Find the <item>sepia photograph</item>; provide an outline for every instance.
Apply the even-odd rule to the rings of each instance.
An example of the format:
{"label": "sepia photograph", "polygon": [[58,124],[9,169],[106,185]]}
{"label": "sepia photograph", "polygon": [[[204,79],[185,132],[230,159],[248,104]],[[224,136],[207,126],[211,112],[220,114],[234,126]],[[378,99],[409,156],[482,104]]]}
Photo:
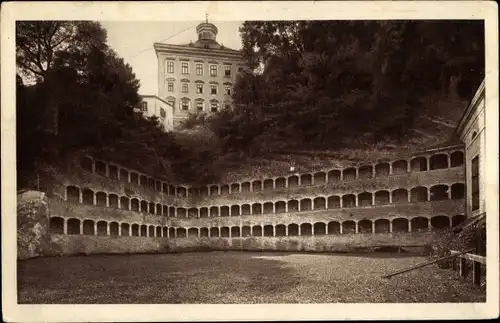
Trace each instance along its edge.
{"label": "sepia photograph", "polygon": [[[498,47],[497,4],[487,1],[459,1],[457,9],[446,9],[436,1],[416,1],[405,16],[403,5],[386,17],[372,15],[390,11],[372,2],[374,12],[357,16],[356,4],[344,1],[294,2],[226,2],[192,2],[131,3],[67,4],[67,18],[50,8],[45,17],[33,9],[24,18],[20,8],[3,6],[2,41],[2,147],[2,181],[2,263],[9,262],[9,299],[16,312],[35,313],[36,306],[57,305],[69,312],[81,305],[102,306],[93,313],[84,307],[70,321],[137,320],[137,316],[97,316],[117,306],[161,305],[158,316],[138,316],[143,320],[177,321],[191,318],[180,315],[174,305],[269,305],[305,306],[318,304],[372,306],[406,305],[437,306],[468,306],[450,315],[465,318],[498,318]],[[329,310],[287,319],[355,318],[362,306],[337,318]],[[191,319],[220,320],[225,307],[215,307],[205,315],[194,307]],[[249,318],[261,307],[245,307],[249,313],[234,310],[233,319]],[[35,316],[31,320],[57,321],[57,311],[44,318]],[[436,16],[425,16],[427,5],[437,6]],[[418,314],[402,309],[399,318]],[[395,318],[386,312],[370,318]],[[474,15],[469,2],[483,9]],[[83,8],[70,14],[70,8]]]}

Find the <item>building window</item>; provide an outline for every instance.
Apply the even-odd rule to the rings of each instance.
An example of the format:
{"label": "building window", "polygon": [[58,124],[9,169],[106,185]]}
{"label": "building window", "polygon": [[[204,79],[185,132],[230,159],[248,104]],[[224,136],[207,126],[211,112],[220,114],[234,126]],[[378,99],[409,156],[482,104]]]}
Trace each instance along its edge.
{"label": "building window", "polygon": [[225,90],[224,88],[225,95],[231,95],[231,86],[229,85],[225,85]]}
{"label": "building window", "polygon": [[224,76],[227,77],[231,77],[231,67],[230,65],[227,65],[223,68],[225,68],[224,72]]}
{"label": "building window", "polygon": [[180,109],[184,111],[190,110],[189,109],[189,101],[187,100],[181,100],[181,102]]}
{"label": "building window", "polygon": [[196,93],[201,94],[203,93],[203,84],[196,84]]}
{"label": "building window", "polygon": [[211,88],[211,93],[212,95],[216,95],[217,93],[217,85],[212,85],[210,86]]}
{"label": "building window", "polygon": [[182,86],[181,92],[184,93],[188,93],[188,85],[187,83],[183,83]]}
{"label": "building window", "polygon": [[181,64],[181,68],[182,74],[189,74],[189,63],[187,62],[182,62]]}
{"label": "building window", "polygon": [[197,63],[196,66],[196,75],[201,76],[203,75],[203,64],[201,63]]}
{"label": "building window", "polygon": [[217,65],[213,64],[211,64],[210,67],[210,76],[216,77],[217,75]]}
{"label": "building window", "polygon": [[141,102],[140,107],[140,111],[146,112],[147,110],[147,102]]}
{"label": "building window", "polygon": [[471,202],[472,206],[472,210],[474,211],[479,209],[480,199],[480,188],[479,167],[479,156],[477,156],[472,159],[471,164],[471,186],[472,200]]}
{"label": "building window", "polygon": [[166,116],[166,112],[164,108],[160,108],[160,114],[162,118],[165,118]]}
{"label": "building window", "polygon": [[218,110],[218,104],[219,106],[218,102],[211,102],[211,112],[217,112]]}
{"label": "building window", "polygon": [[170,74],[174,73],[174,61],[169,60],[168,62],[167,60],[167,73],[172,73]]}
{"label": "building window", "polygon": [[203,111],[203,101],[197,101],[196,104],[197,111]]}
{"label": "building window", "polygon": [[174,90],[174,83],[172,82],[168,82],[167,86],[168,92],[173,92]]}

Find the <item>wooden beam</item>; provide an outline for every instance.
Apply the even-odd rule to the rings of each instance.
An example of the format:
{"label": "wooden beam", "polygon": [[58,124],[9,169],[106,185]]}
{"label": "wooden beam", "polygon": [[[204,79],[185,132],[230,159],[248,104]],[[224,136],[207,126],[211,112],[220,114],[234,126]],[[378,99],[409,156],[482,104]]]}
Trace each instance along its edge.
{"label": "wooden beam", "polygon": [[[467,254],[463,254],[459,257],[476,262],[478,262],[482,264],[486,264],[486,257],[474,254],[468,253]],[[457,251],[449,250],[453,254],[460,253]]]}
{"label": "wooden beam", "polygon": [[470,253],[475,249],[469,249],[464,251],[442,257],[438,259],[424,263],[405,269],[383,276],[381,277],[383,278],[387,278],[407,272],[417,269],[442,261],[449,259],[455,258],[466,253]]}

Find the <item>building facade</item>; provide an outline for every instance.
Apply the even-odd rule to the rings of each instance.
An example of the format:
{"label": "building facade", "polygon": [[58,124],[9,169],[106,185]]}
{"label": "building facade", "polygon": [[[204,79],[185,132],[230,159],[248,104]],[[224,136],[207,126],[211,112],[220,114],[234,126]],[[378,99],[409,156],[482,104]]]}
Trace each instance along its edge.
{"label": "building facade", "polygon": [[218,183],[196,187],[171,183],[164,178],[154,177],[120,165],[86,157],[75,161],[57,175],[56,184],[51,190],[48,204],[50,211],[46,218],[51,246],[57,246],[56,253],[161,252],[204,249],[345,251],[349,248],[390,245],[425,245],[442,231],[460,225],[465,219],[464,153],[462,145],[424,151],[396,159],[332,169],[320,169],[312,173],[299,173],[276,177],[250,178],[240,182]]}
{"label": "building facade", "polygon": [[142,112],[143,116],[148,117],[157,116],[164,131],[173,131],[173,107],[169,103],[154,95],[141,95],[141,102],[138,109]]}
{"label": "building facade", "polygon": [[485,210],[485,169],[484,165],[485,151],[485,82],[484,78],[471,102],[461,118],[456,131],[465,145],[466,185],[466,216],[471,219],[484,216]]}
{"label": "building facade", "polygon": [[237,74],[244,66],[242,52],[228,48],[217,42],[216,37],[219,29],[213,24],[205,22],[198,25],[196,29],[198,41],[183,45],[178,45],[155,43],[154,46],[158,61],[158,96],[173,106],[174,127],[178,125],[191,114],[196,114],[201,112],[212,113],[233,106],[231,95]]}

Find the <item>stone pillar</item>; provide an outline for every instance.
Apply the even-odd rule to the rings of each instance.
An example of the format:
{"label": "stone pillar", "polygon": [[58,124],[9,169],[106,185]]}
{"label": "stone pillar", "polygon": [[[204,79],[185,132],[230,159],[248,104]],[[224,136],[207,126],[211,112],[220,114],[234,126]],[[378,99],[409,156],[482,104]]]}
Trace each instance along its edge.
{"label": "stone pillar", "polygon": [[326,223],[325,226],[325,234],[328,235],[329,234],[329,230],[328,223]]}
{"label": "stone pillar", "polygon": [[314,236],[315,235],[314,230],[314,225],[312,222],[311,227],[311,236]]}
{"label": "stone pillar", "polygon": [[343,208],[343,204],[342,199],[343,201],[342,196],[340,196],[339,199],[340,204],[340,208]]}
{"label": "stone pillar", "polygon": [[410,204],[411,200],[411,190],[412,189],[408,190],[408,201]]}
{"label": "stone pillar", "polygon": [[389,232],[392,233],[393,231],[393,225],[392,221],[390,221],[389,226]]}
{"label": "stone pillar", "polygon": [[447,168],[450,168],[451,166],[451,157],[449,153],[447,155]]}
{"label": "stone pillar", "polygon": [[288,225],[285,225],[285,236],[288,236]]}
{"label": "stone pillar", "polygon": [[298,176],[297,174],[298,180],[298,186],[299,186],[303,185],[301,183],[301,176]]}
{"label": "stone pillar", "polygon": [[273,207],[272,213],[275,214],[276,212],[276,208],[275,203],[272,203],[272,207]]}
{"label": "stone pillar", "polygon": [[83,221],[80,221],[79,234],[82,235],[83,233]]}
{"label": "stone pillar", "polygon": [[117,208],[120,209],[121,209],[121,200],[119,196],[117,198]]}
{"label": "stone pillar", "polygon": [[393,192],[389,191],[389,204],[390,204],[394,203],[392,201],[392,193]]}
{"label": "stone pillar", "polygon": [[122,236],[122,228],[121,223],[118,223],[118,236]]}
{"label": "stone pillar", "polygon": [[359,207],[358,194],[355,194],[355,207]]}
{"label": "stone pillar", "polygon": [[298,236],[301,236],[301,227],[302,226],[298,225]]}
{"label": "stone pillar", "polygon": [[328,201],[328,197],[325,197],[325,209],[328,210],[329,206]]}
{"label": "stone pillar", "polygon": [[276,225],[274,224],[272,225],[273,229],[273,237],[277,236],[276,235]]}
{"label": "stone pillar", "polygon": [[285,205],[285,213],[288,213],[288,203],[286,200]]}
{"label": "stone pillar", "polygon": [[426,188],[427,190],[427,201],[430,201],[431,199],[431,192],[430,188]]}
{"label": "stone pillar", "polygon": [[375,221],[372,221],[372,234],[375,234]]}
{"label": "stone pillar", "polygon": [[356,174],[355,175],[355,179],[359,179],[359,168],[357,167],[355,168]]}
{"label": "stone pillar", "polygon": [[272,179],[273,183],[273,190],[276,190],[276,179],[274,178]]}
{"label": "stone pillar", "polygon": [[424,157],[426,158],[427,170],[428,172],[430,169],[430,157]]}
{"label": "stone pillar", "polygon": [[411,171],[411,160],[407,160],[407,172],[410,173]]}
{"label": "stone pillar", "polygon": [[63,234],[67,234],[67,220],[65,219],[63,219]]}
{"label": "stone pillar", "polygon": [[232,213],[232,207],[230,206],[228,206],[228,216],[231,217]]}
{"label": "stone pillar", "polygon": [[412,230],[411,219],[408,219],[408,232],[412,232]]}
{"label": "stone pillar", "polygon": [[98,234],[97,230],[98,232],[97,228],[98,230],[97,226],[97,222],[98,221],[94,222],[94,235],[97,235]]}
{"label": "stone pillar", "polygon": [[311,174],[311,185],[314,185],[315,183],[314,178],[314,174]]}
{"label": "stone pillar", "polygon": [[359,233],[359,226],[357,220],[355,223],[355,233]]}
{"label": "stone pillar", "polygon": [[389,163],[389,175],[392,175],[393,173],[392,163]]}
{"label": "stone pillar", "polygon": [[341,170],[340,173],[340,181],[343,181],[343,170]]}
{"label": "stone pillar", "polygon": [[79,203],[83,203],[83,193],[81,189],[79,189]]}
{"label": "stone pillar", "polygon": [[[372,193],[372,201],[371,205],[374,206],[376,201],[375,200],[375,193]],[[389,195],[390,197],[390,192]]]}
{"label": "stone pillar", "polygon": [[451,186],[448,186],[447,192],[448,194],[448,199],[451,199]]}
{"label": "stone pillar", "polygon": [[375,178],[376,176],[376,170],[375,165],[372,165],[372,178]]}
{"label": "stone pillar", "polygon": [[132,236],[132,227],[133,226],[129,225],[129,236]]}
{"label": "stone pillar", "polygon": [[111,206],[109,204],[109,196],[110,195],[106,194],[106,207],[107,207]]}
{"label": "stone pillar", "polygon": [[110,233],[110,224],[111,223],[107,222],[106,227],[106,233],[109,237]]}
{"label": "stone pillar", "polygon": [[328,172],[325,172],[325,184],[329,183],[329,179]]}
{"label": "stone pillar", "polygon": [[432,225],[431,220],[432,219],[428,218],[428,231],[432,231]]}
{"label": "stone pillar", "polygon": [[343,226],[341,221],[340,223],[339,234],[343,234]]}

